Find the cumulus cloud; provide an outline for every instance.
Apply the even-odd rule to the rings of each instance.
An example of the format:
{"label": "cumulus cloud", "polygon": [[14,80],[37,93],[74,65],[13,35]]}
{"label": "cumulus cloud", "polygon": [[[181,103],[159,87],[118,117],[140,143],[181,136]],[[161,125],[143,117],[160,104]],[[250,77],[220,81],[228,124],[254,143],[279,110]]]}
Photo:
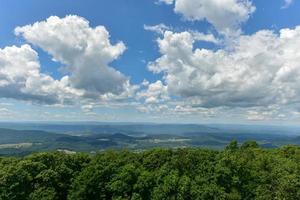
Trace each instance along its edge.
{"label": "cumulus cloud", "polygon": [[249,109],[245,111],[245,116],[247,120],[253,121],[257,121],[276,120],[280,120],[280,121],[288,119],[288,114],[290,118],[292,114],[293,116],[293,112],[292,111],[291,113],[289,108],[282,109],[278,106],[274,105],[276,106],[258,107]]}
{"label": "cumulus cloud", "polygon": [[151,114],[152,116],[156,115],[160,115],[161,116],[162,114],[166,114],[167,116],[167,114],[170,110],[171,109],[167,106],[169,105],[157,104],[145,104],[143,105],[137,106],[137,110],[142,113],[144,113]]}
{"label": "cumulus cloud", "polygon": [[154,104],[162,102],[169,99],[169,98],[167,90],[167,86],[166,86],[159,80],[155,82],[150,84],[148,82],[147,87],[148,88],[137,93],[137,99],[144,99],[145,103],[148,104]]}
{"label": "cumulus cloud", "polygon": [[37,22],[31,25],[15,28],[15,34],[24,37],[27,42],[42,49],[52,56],[55,62],[60,62],[64,67],[66,74],[60,79],[55,79],[49,75],[42,72],[38,54],[29,44],[25,44],[19,47],[15,46],[6,47],[0,50],[0,98],[9,98],[37,103],[39,104],[62,105],[80,103],[86,104],[91,102],[120,101],[132,97],[138,87],[130,84],[129,78],[109,65],[109,64],[120,56],[126,48],[122,42],[111,44],[108,31],[102,26],[98,26],[94,28],[90,27],[88,21],[83,18],[76,16],[68,16],[61,18],[55,16],[51,16],[45,21]]}
{"label": "cumulus cloud", "polygon": [[[194,37],[192,38],[198,41],[202,41],[209,42],[217,44],[221,42],[214,36],[214,35],[210,33],[206,34],[198,31],[192,30],[187,31]],[[151,31],[160,35],[165,35],[163,34],[167,31],[173,31],[173,28],[161,23],[162,24],[154,25],[144,25],[144,29],[148,31]]]}
{"label": "cumulus cloud", "polygon": [[[52,56],[53,60],[62,64],[67,72],[59,81],[42,72],[38,54],[30,45],[12,46],[0,49],[0,98],[10,98],[44,104],[71,104],[76,101],[81,103],[82,112],[93,114],[92,110],[103,102],[117,101],[119,105],[131,104],[141,112],[154,113],[166,113],[166,115],[200,115],[204,117],[214,117],[219,115],[218,109],[230,108],[239,109],[239,114],[244,111],[244,117],[249,120],[256,120],[281,119],[287,116],[279,110],[262,110],[263,107],[297,106],[300,110],[300,55],[299,51],[300,41],[300,26],[293,29],[282,29],[278,33],[268,30],[262,30],[250,35],[236,35],[235,40],[225,44],[225,48],[215,50],[196,47],[196,41],[205,41],[217,44],[221,42],[212,34],[207,34],[195,31],[176,32],[171,28],[163,24],[151,26],[145,25],[144,30],[153,31],[159,34],[157,41],[161,56],[152,62],[148,64],[148,69],[154,73],[162,74],[162,80],[151,83],[145,79],[139,86],[130,85],[129,78],[109,65],[122,55],[126,48],[123,42],[111,43],[109,33],[104,26],[91,27],[88,21],[78,16],[67,16],[63,18],[52,16],[46,20],[29,25],[15,28],[15,33],[29,43],[45,51]],[[250,1],[233,0],[219,1],[215,0],[211,1],[174,0],[175,11],[184,15],[187,20],[207,20],[221,32],[226,34],[231,31],[238,31],[240,24],[246,21],[254,10]],[[0,109],[0,113],[6,113],[5,109]],[[228,19],[224,25],[219,20],[224,22],[224,18]],[[174,1],[167,1],[170,5]],[[134,97],[132,102],[128,99]],[[223,1],[229,4],[223,5]]]}
{"label": "cumulus cloud", "polygon": [[20,100],[27,100],[32,101],[37,103],[52,104],[65,103],[69,103],[73,97],[73,95],[80,96],[81,92],[72,88],[68,87],[68,81],[67,77],[63,77],[62,80],[55,80],[48,75],[44,74],[40,72],[40,66],[37,53],[28,45],[23,45],[20,47],[13,46],[9,47],[5,47],[4,49],[0,49],[0,98],[12,98]]}
{"label": "cumulus cloud", "polygon": [[194,107],[190,105],[186,104],[187,105],[176,105],[176,106],[173,110],[175,114],[184,115],[188,115],[201,114],[203,118],[204,117],[209,118],[217,116],[216,115],[216,110],[214,109],[199,107]]}
{"label": "cumulus cloud", "polygon": [[81,17],[72,15],[61,18],[54,16],[50,16],[47,20],[28,25],[21,27],[17,27],[15,30],[16,35],[22,36],[30,43],[41,48],[52,56],[53,60],[61,63],[65,65],[65,69],[68,73],[68,80],[71,87],[78,89],[84,90],[86,96],[97,97],[100,95],[108,95],[106,94],[117,95],[122,94],[130,85],[127,77],[109,65],[114,60],[118,58],[123,53],[126,48],[123,42],[118,42],[115,44],[111,44],[110,39],[110,35],[104,26],[90,27],[89,22],[85,19]]}
{"label": "cumulus cloud", "polygon": [[[240,25],[248,20],[251,14],[255,11],[255,7],[253,6],[251,1],[247,0],[174,0],[175,4],[174,11],[177,13],[182,15],[186,20],[195,21],[197,20],[200,21],[206,20],[216,28],[219,32],[224,34],[229,35],[235,34],[240,32]],[[163,1],[168,4],[172,4],[174,1]]]}
{"label": "cumulus cloud", "polygon": [[293,29],[282,29],[279,34],[269,30],[262,30],[252,35],[245,35],[239,36],[235,42],[223,49],[215,50],[203,49],[194,47],[195,40],[190,32],[175,33],[170,31],[166,31],[163,37],[157,40],[161,55],[158,59],[153,62],[149,63],[148,69],[155,73],[162,73],[165,84],[169,95],[174,95],[182,98],[188,100],[193,107],[204,107],[209,108],[226,106],[229,107],[246,107],[263,106],[275,104],[281,105],[294,104],[299,104],[300,94],[300,55],[298,48],[300,45],[300,26]]}
{"label": "cumulus cloud", "polygon": [[162,24],[152,25],[154,26],[148,25],[144,25],[144,28],[145,30],[154,32],[158,34],[163,34],[166,30],[170,30],[171,29],[170,27],[165,25],[166,24],[160,23]]}
{"label": "cumulus cloud", "polygon": [[212,42],[210,43],[220,44],[221,42],[220,40],[216,38],[213,34],[209,33],[210,34],[205,34],[201,32],[195,31],[191,30],[193,31],[189,31],[193,37],[194,40],[199,41]]}

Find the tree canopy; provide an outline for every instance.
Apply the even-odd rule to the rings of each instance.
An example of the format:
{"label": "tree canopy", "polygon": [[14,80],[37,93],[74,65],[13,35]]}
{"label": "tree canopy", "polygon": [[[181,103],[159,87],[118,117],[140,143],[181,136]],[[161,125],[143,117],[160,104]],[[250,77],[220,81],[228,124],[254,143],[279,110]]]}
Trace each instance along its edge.
{"label": "tree canopy", "polygon": [[237,142],[233,141],[222,151],[192,148],[180,149],[154,149],[141,152],[123,151],[107,151],[92,155],[78,153],[74,154],[68,154],[60,152],[37,153],[23,158],[11,157],[0,157],[0,200],[93,200],[97,199],[156,200],[164,199],[168,200],[221,199],[235,200],[242,199],[258,199],[262,200],[277,199],[295,200],[300,198],[300,147],[294,146],[287,146],[276,149],[264,149],[259,147],[256,142],[250,141],[238,146]]}

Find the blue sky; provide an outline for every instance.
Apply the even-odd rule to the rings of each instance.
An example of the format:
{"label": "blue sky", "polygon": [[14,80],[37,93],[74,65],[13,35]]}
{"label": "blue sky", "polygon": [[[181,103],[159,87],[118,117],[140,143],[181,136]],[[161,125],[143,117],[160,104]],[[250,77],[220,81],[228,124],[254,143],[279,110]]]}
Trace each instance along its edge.
{"label": "blue sky", "polygon": [[[293,70],[300,71],[300,67],[295,64],[299,56],[293,54],[297,48],[292,46],[300,44],[296,28],[300,23],[300,2],[279,0],[271,1],[251,0],[223,0],[224,6],[218,7],[217,1],[195,0],[178,0],[170,1],[142,0],[77,1],[61,0],[29,1],[3,0],[0,7],[0,94],[0,121],[132,121],[202,123],[208,122],[227,123],[273,123],[298,124],[300,117],[300,108],[299,104],[300,90],[298,74],[292,73],[283,75],[290,81],[282,81],[281,73]],[[76,52],[72,48],[77,45],[88,44],[87,40],[95,43],[95,57],[75,54],[79,59],[64,57],[66,52]],[[82,19],[89,25],[90,35],[79,35],[80,30],[74,30],[73,36],[83,40],[78,44],[66,36],[66,30],[72,29],[67,23],[82,23]],[[104,27],[110,36],[94,40],[93,36],[97,26]],[[34,68],[35,79],[27,78],[32,75],[29,65],[33,62],[39,63],[39,67]],[[100,49],[96,51],[97,43],[107,39],[110,43]],[[53,16],[58,23],[64,24],[53,29],[55,22],[44,21]],[[275,43],[258,54],[255,45],[267,46]],[[17,71],[22,68],[27,72],[15,74],[7,71],[12,68]],[[103,52],[105,47],[112,48],[107,58]],[[283,38],[291,32],[294,38],[287,41]],[[56,37],[65,38],[66,44],[59,43]],[[211,60],[204,56],[205,50],[210,51]],[[28,57],[27,51],[36,54],[36,58]],[[253,47],[248,48],[247,41],[252,41]],[[282,58],[274,59],[274,63],[269,61],[273,56]],[[46,33],[42,37],[34,31]],[[9,81],[1,85],[1,79]],[[206,11],[201,10],[197,5],[201,5]],[[288,33],[282,33],[283,29],[288,29]],[[273,48],[279,51],[267,52]],[[182,48],[186,44],[193,47]],[[232,75],[237,69],[242,71]],[[63,82],[64,77],[68,79],[67,83]],[[271,33],[262,33],[266,29]],[[24,55],[18,52],[24,49]],[[108,68],[115,71],[107,72]],[[112,51],[118,51],[117,56]],[[59,36],[52,36],[53,32]],[[86,31],[84,27],[78,26]]]}

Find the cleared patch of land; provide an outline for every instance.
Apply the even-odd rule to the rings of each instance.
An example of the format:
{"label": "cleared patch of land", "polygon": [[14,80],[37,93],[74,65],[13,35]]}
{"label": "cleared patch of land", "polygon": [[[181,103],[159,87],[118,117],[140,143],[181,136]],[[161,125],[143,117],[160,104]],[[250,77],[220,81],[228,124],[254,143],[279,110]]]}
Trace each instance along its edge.
{"label": "cleared patch of land", "polygon": [[28,148],[32,146],[34,144],[32,143],[18,143],[14,144],[0,144],[0,149],[11,148],[19,149],[22,148]]}

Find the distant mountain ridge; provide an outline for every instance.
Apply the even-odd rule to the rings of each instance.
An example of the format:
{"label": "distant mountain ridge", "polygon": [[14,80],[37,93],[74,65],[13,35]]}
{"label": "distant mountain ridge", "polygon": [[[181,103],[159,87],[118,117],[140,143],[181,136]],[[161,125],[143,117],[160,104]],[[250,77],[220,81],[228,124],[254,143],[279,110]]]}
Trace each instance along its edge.
{"label": "distant mountain ridge", "polygon": [[177,134],[181,135],[187,133],[240,133],[262,134],[283,135],[296,135],[300,136],[300,127],[290,126],[280,126],[258,125],[250,125],[228,124],[153,124],[149,123],[145,124],[137,123],[111,123],[107,124],[99,123],[93,122],[95,123],[70,123],[26,123],[0,122],[0,128],[5,128],[10,129],[12,128],[16,130],[35,130],[59,133],[64,133],[74,135],[80,135],[97,134],[99,133],[104,134],[125,133],[128,135],[139,135],[143,134],[147,135],[158,134]]}
{"label": "distant mountain ridge", "polygon": [[[77,128],[81,125],[69,125],[64,129],[61,124],[58,128],[52,125],[46,130],[29,130],[29,128],[33,126],[27,125],[28,130],[18,130],[4,128],[0,128],[0,155],[25,155],[33,152],[42,151],[64,150],[90,152],[101,151],[107,149],[130,149],[139,151],[155,147],[180,148],[189,147],[201,147],[219,149],[223,149],[231,140],[236,140],[240,143],[250,140],[255,140],[263,147],[268,148],[272,148],[284,145],[291,144],[300,145],[300,136],[276,132],[275,134],[262,132],[252,131],[245,128],[240,131],[234,129],[224,128],[209,127],[197,125],[138,125],[94,125],[86,129],[82,127],[73,131],[73,128]],[[55,130],[57,129],[66,130],[61,132],[49,131],[50,129]]]}

